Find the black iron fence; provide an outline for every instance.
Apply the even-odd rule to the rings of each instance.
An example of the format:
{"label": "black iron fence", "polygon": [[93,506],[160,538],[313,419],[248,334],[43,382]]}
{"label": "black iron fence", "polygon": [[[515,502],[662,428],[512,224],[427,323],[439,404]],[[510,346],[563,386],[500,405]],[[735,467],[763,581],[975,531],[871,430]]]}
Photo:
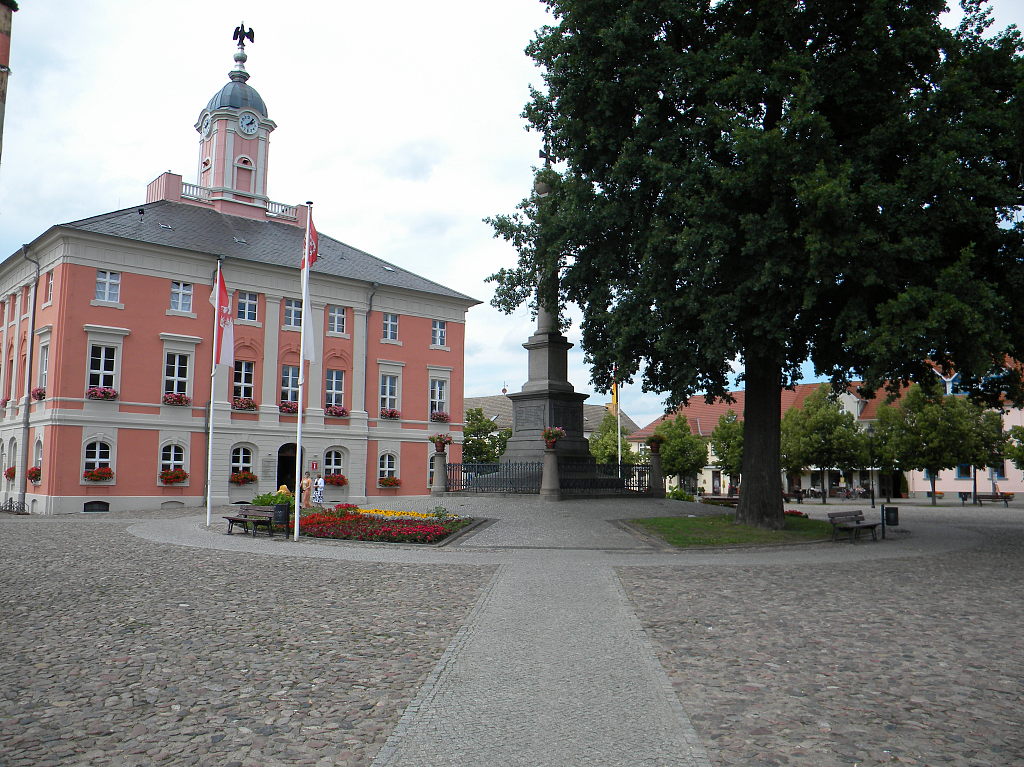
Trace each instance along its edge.
{"label": "black iron fence", "polygon": [[496,464],[468,463],[458,464],[447,463],[448,490],[452,492],[511,493],[535,494],[540,492],[542,464],[538,462],[510,463]]}
{"label": "black iron fence", "polygon": [[8,499],[1,504],[0,505],[0,512],[7,513],[25,515],[29,514],[26,502],[13,499]]}
{"label": "black iron fence", "polygon": [[650,464],[596,464],[584,461],[580,462],[561,461],[559,467],[560,490],[564,495],[579,494],[621,494],[632,493],[645,494],[649,492],[650,482]]}

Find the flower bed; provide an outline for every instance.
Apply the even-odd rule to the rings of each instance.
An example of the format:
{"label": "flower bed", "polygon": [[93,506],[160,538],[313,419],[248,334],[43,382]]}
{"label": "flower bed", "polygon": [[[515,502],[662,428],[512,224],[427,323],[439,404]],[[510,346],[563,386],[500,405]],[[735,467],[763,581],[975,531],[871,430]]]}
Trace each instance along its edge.
{"label": "flower bed", "polygon": [[162,403],[166,405],[179,406],[186,406],[191,405],[192,401],[191,398],[184,394],[174,393],[165,393],[162,398]]}
{"label": "flower bed", "polygon": [[347,510],[342,513],[318,513],[304,516],[301,521],[301,532],[309,537],[369,541],[404,543],[436,543],[472,521],[462,518],[441,522],[404,518],[389,518]]}
{"label": "flower bed", "polygon": [[349,410],[343,406],[331,405],[327,405],[324,410],[326,416],[337,417],[349,417]]}
{"label": "flower bed", "polygon": [[110,401],[118,399],[119,394],[117,390],[109,387],[89,387],[86,392],[86,398],[93,400],[101,400]]}
{"label": "flower bed", "polygon": [[809,518],[809,514],[796,510],[788,509],[784,511],[784,515],[787,516],[803,518]]}

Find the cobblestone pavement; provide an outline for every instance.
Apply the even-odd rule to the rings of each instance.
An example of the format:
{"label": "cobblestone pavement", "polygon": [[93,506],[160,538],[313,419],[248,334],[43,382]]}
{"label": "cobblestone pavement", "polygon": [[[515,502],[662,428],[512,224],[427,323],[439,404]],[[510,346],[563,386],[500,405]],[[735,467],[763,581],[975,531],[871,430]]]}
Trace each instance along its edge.
{"label": "cobblestone pavement", "polygon": [[[194,512],[36,518],[0,516],[0,643],[0,766],[313,765],[485,765],[844,766],[884,764],[1006,766],[1024,764],[1020,586],[1023,509],[920,508],[903,502],[901,530],[883,542],[670,552],[609,522],[623,518],[710,511],[679,502],[577,501],[553,505],[535,499],[445,498],[447,508],[495,521],[446,547],[417,547],[224,536],[222,523],[208,530]],[[401,498],[389,506],[429,511],[437,500]],[[816,517],[832,509],[804,505]]]}
{"label": "cobblestone pavement", "polygon": [[493,567],[363,563],[235,553],[150,543],[127,533],[128,519],[10,517],[0,514],[0,761],[4,767],[126,767],[173,766],[264,767],[279,765],[366,765],[388,736],[406,705],[442,654],[493,572]]}

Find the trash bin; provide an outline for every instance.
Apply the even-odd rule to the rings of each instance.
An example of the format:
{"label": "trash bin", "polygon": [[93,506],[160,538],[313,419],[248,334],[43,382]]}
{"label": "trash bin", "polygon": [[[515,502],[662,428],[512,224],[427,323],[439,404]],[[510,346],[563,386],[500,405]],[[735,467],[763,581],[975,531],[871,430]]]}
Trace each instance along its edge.
{"label": "trash bin", "polygon": [[883,506],[884,520],[885,526],[899,526],[899,511],[898,507],[892,506]]}
{"label": "trash bin", "polygon": [[291,504],[286,503],[284,504],[275,504],[274,509],[273,524],[287,526],[290,520],[289,520],[291,508]]}

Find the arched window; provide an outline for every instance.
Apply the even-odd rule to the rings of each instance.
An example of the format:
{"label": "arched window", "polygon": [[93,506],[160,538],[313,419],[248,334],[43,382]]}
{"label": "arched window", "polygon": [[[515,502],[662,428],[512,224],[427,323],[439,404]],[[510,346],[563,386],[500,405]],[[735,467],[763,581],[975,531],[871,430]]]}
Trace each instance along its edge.
{"label": "arched window", "polygon": [[326,476],[344,473],[344,466],[343,455],[341,451],[332,449],[325,452],[324,457],[324,475]]}
{"label": "arched window", "polygon": [[397,457],[392,453],[385,452],[380,455],[378,466],[378,479],[382,479],[388,477],[395,477],[397,474]]}
{"label": "arched window", "polygon": [[243,471],[252,471],[253,463],[253,455],[252,451],[249,447],[241,446],[237,446],[232,449],[231,456],[231,472],[235,473]]}
{"label": "arched window", "polygon": [[180,469],[184,469],[184,449],[181,445],[173,444],[168,444],[163,447],[161,451],[161,471],[166,471]]}
{"label": "arched window", "polygon": [[33,466],[42,467],[43,455],[43,445],[41,440],[37,440],[34,447]]}
{"label": "arched window", "polygon": [[101,441],[95,441],[87,444],[85,448],[85,454],[84,469],[87,470],[101,468],[110,466],[110,461],[111,449],[108,443]]}

